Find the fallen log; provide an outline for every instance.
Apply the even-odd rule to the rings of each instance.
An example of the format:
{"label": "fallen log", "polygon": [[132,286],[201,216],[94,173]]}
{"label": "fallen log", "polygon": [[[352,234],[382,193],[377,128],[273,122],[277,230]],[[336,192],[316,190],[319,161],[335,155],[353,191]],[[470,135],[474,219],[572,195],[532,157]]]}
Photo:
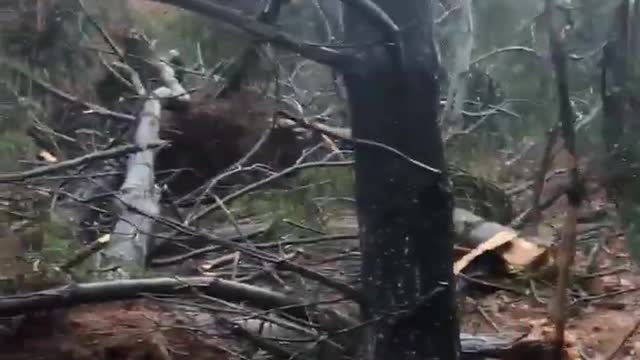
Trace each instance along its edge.
{"label": "fallen log", "polygon": [[461,336],[461,360],[499,359],[506,360],[539,359],[549,359],[553,351],[553,343],[540,340],[526,340],[518,341],[516,337],[501,335],[471,335],[462,333]]}
{"label": "fallen log", "polygon": [[[146,264],[154,221],[144,214],[158,215],[160,211],[159,203],[160,192],[155,183],[155,157],[157,151],[148,146],[159,141],[162,101],[171,98],[181,101],[189,101],[190,96],[176,79],[173,68],[160,59],[153,59],[152,63],[158,72],[163,85],[152,91],[144,102],[142,110],[138,117],[138,123],[134,138],[136,144],[145,150],[131,155],[127,161],[127,172],[119,193],[116,197],[122,206],[120,217],[113,230],[110,244],[96,255],[97,268],[117,267],[117,271],[109,272],[107,275],[118,278],[128,278],[141,272]],[[129,73],[129,77],[138,95],[144,97],[148,94],[139,75],[140,69],[134,70],[125,63],[119,66]],[[150,45],[142,39],[132,36],[129,40],[134,41],[146,50]]]}
{"label": "fallen log", "polygon": [[471,246],[473,250],[454,263],[454,273],[458,274],[477,257],[488,251],[494,251],[504,259],[515,270],[531,269],[543,264],[546,260],[547,248],[541,245],[541,241],[537,239],[526,239],[522,237],[513,229],[503,225],[488,221],[464,209],[456,208],[453,214],[454,226],[459,243]]}
{"label": "fallen log", "polygon": [[[241,301],[263,309],[281,308],[282,311],[301,319],[306,319],[307,314],[303,301],[291,296],[249,285],[210,277],[188,277],[184,278],[162,278],[108,281],[64,286],[43,291],[9,296],[0,297],[0,317],[7,317],[65,308],[83,304],[133,299],[142,297],[146,294],[169,294],[192,293],[195,288],[206,295],[231,301]],[[531,354],[544,355],[549,345],[542,341],[515,341],[519,337],[470,335],[461,334],[462,359],[484,359],[488,357],[503,359],[509,359],[545,358],[543,357],[531,357]],[[342,316],[340,325],[344,329],[356,329],[363,325],[354,320],[345,320]],[[356,347],[359,343],[359,337],[354,332],[350,339]],[[255,338],[261,336],[254,333]]]}
{"label": "fallen log", "polygon": [[[455,208],[453,212],[454,229],[456,236],[456,244],[473,250],[456,262],[455,273],[459,273],[476,258],[486,252],[494,252],[504,260],[514,271],[531,270],[545,264],[548,259],[548,246],[542,239],[523,237],[514,229],[483,218],[467,210],[460,208]],[[341,223],[344,231],[355,235],[358,231],[358,223],[354,218]]]}
{"label": "fallen log", "polygon": [[196,289],[208,295],[234,301],[246,301],[259,308],[268,309],[283,307],[287,307],[286,312],[298,317],[304,317],[305,313],[302,308],[301,302],[293,297],[254,286],[210,277],[188,277],[184,278],[159,278],[118,280],[70,285],[49,289],[44,291],[0,297],[0,317],[17,315],[70,307],[82,304],[141,298],[145,293],[162,294],[188,293]]}

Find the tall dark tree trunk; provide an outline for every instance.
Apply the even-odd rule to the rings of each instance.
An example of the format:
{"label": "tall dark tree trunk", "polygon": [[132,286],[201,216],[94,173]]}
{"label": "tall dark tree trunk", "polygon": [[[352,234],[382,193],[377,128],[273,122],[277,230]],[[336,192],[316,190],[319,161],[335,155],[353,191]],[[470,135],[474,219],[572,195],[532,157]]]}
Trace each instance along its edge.
{"label": "tall dark tree trunk", "polygon": [[[446,173],[441,133],[437,123],[437,108],[439,96],[437,75],[438,59],[433,40],[431,4],[427,0],[375,0],[376,5],[385,12],[401,31],[394,33],[382,31],[362,10],[348,5],[367,1],[345,1],[345,35],[347,44],[364,44],[357,48],[363,61],[358,71],[344,73],[349,97],[354,138],[367,141],[356,143],[355,152],[356,196],[361,237],[363,291],[368,302],[364,314],[372,323],[368,336],[365,359],[441,359],[452,360],[457,359],[459,331],[456,317],[454,294],[452,224],[452,197]],[[441,170],[441,173],[426,170],[379,146],[373,146],[369,140],[389,146],[426,165]],[[380,40],[378,46],[370,46],[375,40]],[[387,45],[391,39],[396,45]]]}

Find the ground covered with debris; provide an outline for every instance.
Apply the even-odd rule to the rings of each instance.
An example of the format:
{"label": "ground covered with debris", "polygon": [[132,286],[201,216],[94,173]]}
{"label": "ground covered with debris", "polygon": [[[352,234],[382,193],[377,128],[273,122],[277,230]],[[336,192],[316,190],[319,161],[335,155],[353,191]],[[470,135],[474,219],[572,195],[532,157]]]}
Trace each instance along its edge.
{"label": "ground covered with debris", "polygon": [[[18,41],[12,62],[2,61],[14,84],[8,96],[26,120],[1,142],[20,134],[34,143],[20,158],[31,161],[0,175],[0,360],[63,359],[77,360],[262,359],[357,359],[367,325],[361,321],[361,258],[353,185],[353,150],[359,139],[352,138],[343,86],[333,70],[306,70],[309,62],[282,58],[291,65],[249,76],[276,56],[252,43],[243,44],[229,65],[219,53],[218,64],[204,62],[202,48],[212,39],[201,39],[196,48],[197,64],[187,66],[178,50],[165,51],[135,27],[119,23],[130,10],[166,21],[173,17],[186,25],[197,20],[153,2],[122,1],[97,21],[80,1],[37,1],[32,9],[24,8],[0,27],[19,34],[32,27],[38,42]],[[440,113],[460,112],[441,124],[455,206],[453,213],[456,285],[463,359],[551,359],[557,318],[567,316],[564,359],[640,359],[640,307],[635,299],[640,288],[640,274],[633,263],[615,209],[604,188],[605,180],[593,178],[587,159],[580,157],[587,196],[574,220],[566,200],[572,185],[569,172],[577,157],[569,147],[563,154],[556,123],[543,144],[547,113],[506,106],[518,92],[501,94],[510,80],[495,81],[488,70],[450,72],[449,76],[468,72],[481,96],[467,106],[456,106],[450,97]],[[62,23],[92,27],[93,36],[80,29],[86,47],[112,49],[82,66],[65,57],[65,70],[50,78],[56,68],[49,34],[60,36],[65,44],[73,43],[54,27]],[[569,288],[569,308],[556,308],[558,242],[569,221],[575,221],[578,245]],[[265,29],[276,23],[281,2],[273,1],[251,24]],[[496,124],[524,122],[535,139],[521,146],[519,137]],[[38,59],[50,69],[30,71],[19,65]],[[583,109],[578,123],[586,127],[598,111]],[[506,50],[541,55],[537,49],[515,46]],[[483,62],[496,53],[492,39],[489,53],[472,62]],[[438,22],[459,11],[440,4],[445,12]],[[550,75],[536,70],[522,68],[542,79]],[[199,34],[209,27],[208,23],[191,31]],[[593,86],[589,88],[588,107],[594,99]],[[25,106],[27,97],[33,97],[34,107]],[[533,90],[534,98],[550,89]],[[391,148],[414,165],[416,161]],[[156,28],[172,27],[159,21]],[[66,12],[53,5],[69,6]]]}
{"label": "ground covered with debris", "polygon": [[[320,322],[317,316],[305,324],[281,311],[275,312],[284,317],[274,323],[264,318],[271,313],[245,301],[229,302],[196,289],[185,294],[168,296],[149,292],[134,300],[79,305],[71,308],[37,312],[6,325],[1,359],[243,359],[248,358],[330,356],[332,346],[347,346],[348,342],[319,346],[325,339],[308,324]],[[584,214],[607,212],[595,222],[585,222],[579,225],[579,240],[582,246],[576,257],[567,338],[567,359],[637,359],[640,343],[639,322],[640,307],[636,292],[640,290],[640,275],[627,255],[623,237],[617,228],[614,209],[606,204],[601,193],[595,193],[583,210]],[[459,280],[467,285],[460,290],[459,299],[463,339],[469,336],[487,337],[496,336],[506,339],[504,347],[513,351],[499,356],[506,359],[539,358],[539,348],[511,347],[510,343],[525,344],[529,341],[545,343],[553,341],[553,324],[549,321],[550,301],[554,287],[555,275],[549,262],[529,269],[512,269],[499,275],[494,271],[478,272],[466,276],[464,270]],[[277,241],[268,241],[269,236],[253,237],[256,247],[277,252],[285,258],[327,277],[358,286],[359,257],[355,218],[350,210],[334,215],[323,229],[285,219],[276,226],[261,227],[258,222],[239,221],[242,230],[251,226],[261,234],[278,229]],[[285,294],[292,299],[304,299],[307,304],[328,304],[345,316],[357,318],[357,308],[337,293],[272,265],[258,262],[236,252],[223,251],[219,248],[201,251],[184,265],[160,270],[153,276],[177,272],[181,275],[226,279],[261,287]],[[553,231],[544,231],[561,225],[564,206],[561,201],[545,212],[538,234],[539,238],[554,239]],[[238,323],[249,324],[260,336],[250,334]],[[459,260],[469,249],[458,247]],[[301,352],[298,342],[310,343]],[[281,325],[290,330],[287,340]],[[554,250],[541,242],[550,253]],[[332,334],[328,336],[340,336],[340,331]]]}

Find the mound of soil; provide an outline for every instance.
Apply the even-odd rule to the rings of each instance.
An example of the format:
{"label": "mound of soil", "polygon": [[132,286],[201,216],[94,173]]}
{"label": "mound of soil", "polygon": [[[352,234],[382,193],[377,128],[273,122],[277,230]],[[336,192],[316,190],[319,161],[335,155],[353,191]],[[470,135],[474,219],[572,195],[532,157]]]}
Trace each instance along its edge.
{"label": "mound of soil", "polygon": [[215,339],[201,337],[166,311],[145,301],[137,301],[78,306],[63,313],[50,314],[37,317],[30,317],[23,320],[23,324],[14,336],[4,338],[0,353],[0,360],[137,360],[201,359],[214,360],[225,360],[230,358]]}

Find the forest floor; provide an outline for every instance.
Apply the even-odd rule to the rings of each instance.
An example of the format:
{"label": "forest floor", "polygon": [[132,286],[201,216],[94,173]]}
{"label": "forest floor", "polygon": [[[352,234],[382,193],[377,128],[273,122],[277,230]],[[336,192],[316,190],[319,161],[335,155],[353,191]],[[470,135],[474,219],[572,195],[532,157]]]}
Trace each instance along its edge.
{"label": "forest floor", "polygon": [[[618,238],[608,242],[606,249],[599,257],[599,269],[588,278],[581,279],[584,287],[580,293],[574,294],[575,298],[570,309],[569,321],[566,333],[576,359],[640,359],[640,300],[638,296],[640,289],[640,274],[625,254],[623,240]],[[529,288],[510,288],[507,282],[496,283],[497,292],[486,296],[465,299],[463,330],[469,333],[529,333],[532,338],[552,338],[554,328],[549,319],[549,300],[552,295],[553,286],[532,280]],[[576,263],[577,267],[586,266],[587,257],[579,255]]]}
{"label": "forest floor", "polygon": [[[603,191],[595,191],[583,205],[581,212],[606,208],[609,221],[578,224],[578,247],[574,267],[574,279],[566,333],[569,349],[570,358],[595,360],[604,359],[640,359],[640,272],[628,254],[624,237],[617,222],[613,205],[608,202]],[[553,339],[555,329],[549,318],[550,299],[553,295],[555,274],[544,278],[495,281],[493,285],[496,291],[488,295],[468,297],[463,301],[463,331],[470,333],[525,333],[532,339]],[[544,222],[540,229],[546,227],[546,237],[557,237],[563,224],[567,203],[562,199],[544,213]],[[541,230],[539,236],[545,237]]]}
{"label": "forest floor", "polygon": [[[251,357],[240,353],[235,339],[216,323],[216,313],[203,311],[187,316],[185,312],[177,311],[174,304],[149,298],[138,300],[84,305],[28,318],[16,334],[0,334],[0,360],[42,359],[97,360],[172,359],[242,359]],[[575,275],[567,334],[569,359],[640,359],[640,274],[628,257],[623,238],[614,222],[579,225],[584,229],[579,238],[580,245],[574,268]],[[485,280],[483,293],[467,293],[459,302],[461,309],[461,324],[463,332],[473,335],[499,335],[512,334],[516,337],[536,340],[553,338],[553,324],[548,320],[549,302],[554,290],[554,275],[534,278],[516,274],[516,277]],[[356,283],[359,269],[358,240],[350,239],[301,246],[304,254],[297,262],[335,279]],[[539,229],[560,229],[567,205],[560,201],[544,213],[545,224]],[[352,213],[333,217],[328,226],[332,234],[354,233],[355,223]],[[296,286],[296,294],[310,297],[315,288],[286,278],[279,290]],[[584,211],[605,206],[614,212],[601,195],[595,194],[584,206]],[[554,232],[540,230],[539,237],[553,237]],[[200,262],[207,262],[223,255],[213,253]],[[597,253],[591,250],[595,244],[599,244]]]}

